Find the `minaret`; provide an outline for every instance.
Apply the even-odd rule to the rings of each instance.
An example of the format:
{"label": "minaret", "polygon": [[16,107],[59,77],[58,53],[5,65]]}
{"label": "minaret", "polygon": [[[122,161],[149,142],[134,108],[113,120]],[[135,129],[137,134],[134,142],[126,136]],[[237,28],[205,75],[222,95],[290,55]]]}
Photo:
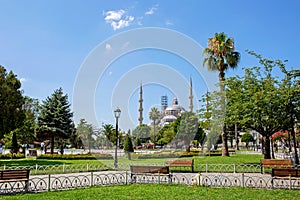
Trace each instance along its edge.
{"label": "minaret", "polygon": [[139,117],[138,119],[139,121],[139,125],[142,125],[143,123],[143,108],[142,104],[143,100],[142,95],[142,82],[140,85],[140,91],[139,106],[139,111],[138,109],[139,113]]}
{"label": "minaret", "polygon": [[192,79],[190,75],[190,94],[189,99],[190,101],[189,106],[190,112],[193,112],[193,94],[192,89],[193,91],[192,84]]}

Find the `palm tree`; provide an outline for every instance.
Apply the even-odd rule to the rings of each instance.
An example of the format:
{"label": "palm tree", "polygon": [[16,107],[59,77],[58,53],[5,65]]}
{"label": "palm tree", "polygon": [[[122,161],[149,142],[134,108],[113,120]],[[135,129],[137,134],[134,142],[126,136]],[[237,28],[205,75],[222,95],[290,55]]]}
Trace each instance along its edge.
{"label": "palm tree", "polygon": [[112,140],[113,142],[112,138],[114,133],[114,129],[113,125],[109,124],[104,124],[103,127],[103,132],[107,139],[106,146],[107,144],[107,149],[108,147],[108,145]]}
{"label": "palm tree", "polygon": [[151,121],[152,120],[153,121],[154,133],[154,142],[155,144],[156,130],[156,120],[159,119],[160,114],[157,108],[155,107],[151,108],[151,109],[149,113],[149,117]]}
{"label": "palm tree", "polygon": [[[214,37],[208,39],[208,47],[204,49],[205,58],[202,64],[207,66],[208,70],[219,71],[219,75],[220,93],[224,95],[225,88],[224,82],[225,80],[225,71],[229,68],[236,68],[240,59],[240,53],[235,51],[234,42],[233,38],[227,38],[227,34],[223,33],[215,33]],[[227,141],[227,137],[225,127],[225,123],[222,126],[222,156],[229,156]],[[223,96],[221,99],[222,105],[225,105],[225,97]]]}

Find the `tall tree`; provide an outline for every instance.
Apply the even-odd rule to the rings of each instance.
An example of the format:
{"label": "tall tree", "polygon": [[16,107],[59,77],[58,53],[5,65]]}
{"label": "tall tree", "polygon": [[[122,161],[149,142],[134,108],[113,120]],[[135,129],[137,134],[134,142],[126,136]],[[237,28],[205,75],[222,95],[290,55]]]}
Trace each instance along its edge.
{"label": "tall tree", "polygon": [[156,107],[155,107],[151,108],[151,109],[149,113],[149,117],[151,121],[152,119],[153,123],[154,134],[153,137],[154,137],[153,140],[154,144],[156,141],[156,121],[159,119],[160,113]]}
{"label": "tall tree", "polygon": [[39,115],[38,119],[39,133],[46,138],[50,138],[51,144],[51,154],[53,154],[54,148],[55,137],[59,138],[59,143],[61,151],[63,150],[64,140],[70,137],[75,129],[74,124],[72,119],[73,115],[70,108],[70,104],[68,101],[68,96],[62,92],[62,88],[58,88],[60,89],[55,90],[53,94],[47,98],[42,102],[40,115]]}
{"label": "tall tree", "polygon": [[[285,97],[283,100],[283,104],[286,111],[282,114],[285,115],[285,118],[283,130],[289,130],[290,134],[288,136],[292,135],[292,140],[293,140],[295,164],[299,165],[299,159],[297,150],[297,146],[296,135],[295,131],[297,123],[297,118],[299,121],[300,113],[300,95],[299,97],[300,91],[299,83],[300,81],[300,70],[292,70],[290,71],[286,70],[285,63],[279,60],[275,60],[276,64],[280,67],[281,71],[285,74],[285,78],[282,80],[282,84],[280,85],[280,89],[281,95]],[[289,144],[289,150],[291,153],[291,145]],[[289,143],[290,143],[290,137],[289,138]]]}
{"label": "tall tree", "polygon": [[143,125],[139,125],[133,130],[132,135],[136,138],[140,138],[141,142],[144,143],[149,141],[150,139],[150,132],[151,128],[147,125],[145,124],[141,124]]}
{"label": "tall tree", "polygon": [[134,152],[134,150],[131,138],[129,134],[126,134],[124,145],[124,150],[127,154],[128,155],[128,159],[131,160],[131,154],[129,153]]}
{"label": "tall tree", "polygon": [[294,124],[298,112],[299,115],[299,109],[297,109],[297,101],[299,103],[299,95],[299,91],[292,89],[299,86],[287,85],[286,78],[282,81],[281,81],[271,73],[275,67],[283,67],[284,62],[277,60],[269,60],[253,52],[248,52],[258,58],[261,66],[249,68],[245,68],[245,75],[241,78],[237,77],[228,79],[227,83],[227,96],[229,97],[236,96],[232,99],[228,98],[228,102],[232,102],[228,106],[233,108],[227,110],[229,115],[232,115],[233,110],[242,111],[237,119],[240,124],[246,129],[254,130],[263,136],[263,150],[264,158],[268,159],[271,158],[271,137],[275,132],[288,129],[291,133],[294,129]]}
{"label": "tall tree", "polygon": [[[107,139],[107,143],[106,144],[112,143],[112,144],[116,145],[117,140],[116,135],[116,130],[113,125],[109,124],[104,124],[103,127],[103,132]],[[120,131],[118,131],[118,138],[120,142],[122,139],[122,132]]]}
{"label": "tall tree", "polygon": [[[23,125],[24,119],[25,119],[25,115],[24,111],[22,107],[24,103],[24,99],[22,95],[21,84],[20,80],[18,80],[16,75],[11,71],[7,73],[6,69],[0,65],[0,138],[3,138],[6,134],[10,134],[10,132]],[[16,132],[12,132],[12,152],[16,153],[18,150],[17,137]]]}
{"label": "tall tree", "polygon": [[86,120],[84,119],[80,119],[80,121],[76,129],[76,134],[80,139],[84,145],[85,146],[87,146],[89,150],[89,153],[91,153],[92,144],[94,139],[93,140],[93,136],[96,136],[96,134],[94,130],[93,129],[92,124],[88,124]]}
{"label": "tall tree", "polygon": [[[208,47],[204,49],[205,58],[203,64],[206,65],[209,70],[219,71],[219,77],[220,91],[222,98],[221,102],[224,108],[221,109],[225,109],[225,98],[224,94],[225,88],[224,84],[225,78],[225,71],[230,68],[236,68],[240,59],[240,53],[235,51],[234,41],[233,38],[227,38],[227,34],[223,33],[215,33],[214,37],[208,39]],[[229,156],[227,140],[226,128],[225,121],[222,128],[222,156]]]}
{"label": "tall tree", "polygon": [[194,113],[190,112],[185,112],[181,114],[180,121],[180,125],[177,132],[175,139],[176,142],[183,145],[188,146],[190,145],[192,140],[194,140],[197,134],[199,128],[199,124],[197,116]]}

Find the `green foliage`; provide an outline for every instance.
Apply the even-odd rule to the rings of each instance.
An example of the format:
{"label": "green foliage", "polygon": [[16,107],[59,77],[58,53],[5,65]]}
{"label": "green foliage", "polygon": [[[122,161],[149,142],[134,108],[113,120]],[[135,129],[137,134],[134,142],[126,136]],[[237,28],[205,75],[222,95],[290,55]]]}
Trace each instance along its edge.
{"label": "green foliage", "polygon": [[151,128],[147,125],[145,124],[141,124],[143,125],[139,125],[133,130],[132,135],[136,138],[140,138],[141,142],[144,143],[149,141],[151,137],[150,136],[150,132]]}
{"label": "green foliage", "polygon": [[54,138],[57,137],[60,143],[61,150],[64,144],[63,140],[70,138],[75,129],[74,126],[73,119],[72,121],[73,114],[71,111],[70,105],[68,101],[68,96],[63,94],[62,88],[58,88],[60,89],[55,90],[51,96],[47,97],[45,101],[42,102],[40,114],[38,118],[38,122],[39,130],[38,128],[39,136],[39,140],[47,139],[51,139],[51,152],[53,152],[54,146]]}
{"label": "green foliage", "polygon": [[[7,73],[6,69],[0,65],[0,137],[1,139],[7,134],[19,127],[23,125],[25,117],[24,109],[23,108],[24,100],[21,89],[21,84],[20,80],[18,80],[16,75],[11,71]],[[11,139],[12,143],[12,151],[16,154],[18,151],[17,137],[16,132],[14,132]]]}
{"label": "green foliage", "polygon": [[37,159],[42,159],[59,160],[108,160],[113,159],[113,156],[110,154],[87,154],[69,155],[54,155],[56,154],[50,155],[46,154],[42,154],[39,156],[37,156]]}
{"label": "green foliage", "polygon": [[155,142],[159,145],[164,145],[170,143],[175,136],[174,126],[174,122],[170,125],[166,125],[160,129],[157,135],[157,142]]}
{"label": "green foliage", "polygon": [[247,143],[255,141],[254,140],[253,136],[251,136],[253,135],[248,132],[246,132],[242,135],[241,140],[241,141]]}
{"label": "green foliage", "polygon": [[[109,124],[104,124],[103,127],[103,132],[107,139],[107,145],[111,143],[114,145],[116,145],[116,130],[113,125]],[[118,131],[118,138],[121,144],[122,138],[122,132]]]}
{"label": "green foliage", "polygon": [[134,144],[136,146],[141,146],[141,141],[139,137],[137,137],[136,139],[135,137]]}
{"label": "green foliage", "polygon": [[156,124],[160,122],[157,122],[158,118],[159,120],[160,114],[160,113],[156,107],[155,107],[151,108],[151,109],[149,113],[149,117],[153,122],[153,140],[155,144],[156,141]]}
{"label": "green foliage", "polygon": [[25,158],[24,154],[18,154],[20,153],[16,154],[14,153],[12,154],[0,154],[0,159],[20,159]]}
{"label": "green foliage", "polygon": [[133,145],[129,134],[126,134],[124,147],[124,151],[127,152],[134,152]]}
{"label": "green foliage", "polygon": [[[232,124],[237,123],[245,129],[255,130],[263,136],[264,151],[265,158],[271,158],[270,152],[270,136],[275,132],[279,130],[284,130],[288,129],[293,130],[295,117],[299,111],[299,96],[296,91],[297,91],[298,85],[290,79],[287,78],[290,72],[285,71],[285,65],[286,61],[274,60],[267,59],[256,53],[248,51],[248,53],[258,58],[260,66],[245,69],[245,74],[242,78],[238,76],[227,79],[226,83],[227,109],[227,122],[232,125]],[[277,76],[273,76],[273,71],[276,67],[281,69],[286,74],[283,74],[285,78],[280,81]]]}
{"label": "green foliage", "polygon": [[76,142],[83,144],[83,148],[88,147],[89,151],[90,154],[92,146],[92,145],[94,141],[94,136],[96,137],[95,131],[93,129],[92,124],[88,124],[85,120],[86,119],[80,119],[80,121],[76,129],[76,134],[78,138],[77,140],[79,140]]}

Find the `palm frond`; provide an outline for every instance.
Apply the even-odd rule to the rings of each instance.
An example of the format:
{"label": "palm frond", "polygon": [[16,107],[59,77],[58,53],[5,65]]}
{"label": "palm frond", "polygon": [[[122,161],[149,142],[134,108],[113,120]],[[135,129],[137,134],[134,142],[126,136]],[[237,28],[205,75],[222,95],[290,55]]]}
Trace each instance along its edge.
{"label": "palm frond", "polygon": [[240,53],[238,52],[232,52],[228,54],[227,53],[225,57],[226,61],[231,68],[233,68],[237,67],[238,64],[240,60]]}

